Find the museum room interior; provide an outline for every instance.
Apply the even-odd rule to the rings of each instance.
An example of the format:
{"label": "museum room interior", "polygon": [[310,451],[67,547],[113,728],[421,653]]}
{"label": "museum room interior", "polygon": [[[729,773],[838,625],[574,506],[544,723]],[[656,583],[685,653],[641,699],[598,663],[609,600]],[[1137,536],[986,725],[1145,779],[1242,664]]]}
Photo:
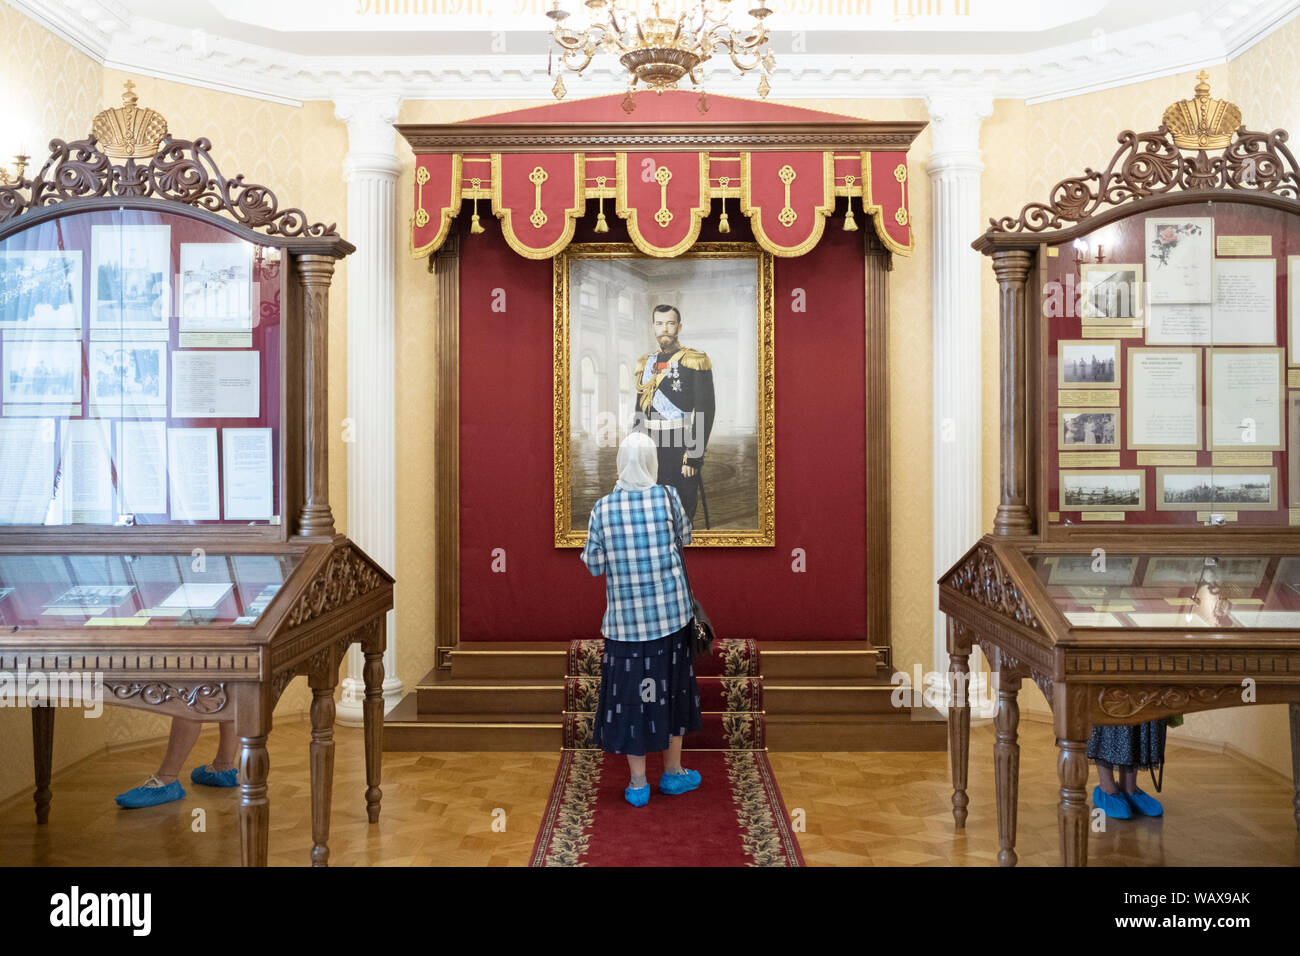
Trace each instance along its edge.
{"label": "museum room interior", "polygon": [[662,0],[194,0],[5,0],[0,14],[0,864],[45,867],[126,866],[1112,866],[1300,865],[1300,176],[1286,131],[1300,129],[1300,1],[1015,3],[1004,0]]}

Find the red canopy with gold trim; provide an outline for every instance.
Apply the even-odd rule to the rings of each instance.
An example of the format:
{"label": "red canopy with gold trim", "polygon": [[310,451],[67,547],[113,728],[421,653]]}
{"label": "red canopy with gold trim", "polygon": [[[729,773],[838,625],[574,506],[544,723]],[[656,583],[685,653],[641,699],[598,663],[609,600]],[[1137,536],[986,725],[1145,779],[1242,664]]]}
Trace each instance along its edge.
{"label": "red canopy with gold trim", "polygon": [[671,258],[693,246],[714,199],[723,200],[719,214],[747,216],[758,245],[777,256],[801,256],[816,245],[839,196],[848,197],[848,213],[865,212],[886,248],[907,255],[914,245],[909,211],[907,149],[925,124],[868,122],[835,114],[727,97],[710,97],[708,112],[700,113],[696,94],[674,91],[662,94],[638,92],[631,112],[624,96],[616,95],[509,112],[459,124],[399,126],[417,154],[411,248],[414,256],[425,257],[441,246],[464,201],[474,201],[475,217],[482,201],[500,221],[505,240],[520,256],[549,259],[568,245],[589,200],[601,200],[599,215],[609,210],[626,222],[632,242],[647,255]]}

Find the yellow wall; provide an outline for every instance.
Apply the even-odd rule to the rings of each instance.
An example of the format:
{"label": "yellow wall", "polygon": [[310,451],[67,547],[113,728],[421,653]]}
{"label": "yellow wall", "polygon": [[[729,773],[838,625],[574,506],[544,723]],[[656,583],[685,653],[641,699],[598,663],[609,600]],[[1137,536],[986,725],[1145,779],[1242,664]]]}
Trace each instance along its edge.
{"label": "yellow wall", "polygon": [[[910,193],[917,246],[911,258],[897,257],[891,279],[890,341],[893,514],[892,641],[898,670],[931,666],[931,376],[930,190],[920,186]],[[282,202],[303,208],[314,219],[337,223],[346,237],[346,186],[341,175],[348,135],[328,102],[292,107],[136,76],[142,104],[161,110],[177,137],[207,136],[222,170],[272,187]],[[433,388],[428,372],[433,358],[432,287],[424,262],[410,259],[406,234],[397,236],[397,550],[398,673],[410,688],[432,665],[432,506],[427,484],[434,464],[434,436],[429,427]],[[1120,129],[1154,129],[1166,104],[1190,95],[1194,81],[1191,72],[1118,89],[1030,106],[1020,101],[999,100],[983,126],[982,219],[1016,212],[1026,201],[1043,199],[1057,180],[1108,160]],[[0,72],[5,110],[21,112],[22,142],[3,140],[15,117],[0,128],[0,157],[23,145],[39,159],[49,138],[83,136],[95,111],[118,103],[125,73],[103,69],[13,9],[0,4]],[[1238,101],[1248,126],[1300,128],[1300,102],[1288,94],[1300,57],[1299,19],[1269,37],[1231,64],[1211,69],[1214,94]],[[1182,733],[1225,742],[1282,771],[1289,767],[1284,709],[1270,706],[1192,715]],[[346,412],[346,263],[337,271],[331,299],[330,355],[331,499],[340,530],[346,530],[346,450],[340,435]],[[984,339],[982,430],[985,524],[990,527],[997,500],[999,442],[997,297],[991,271],[984,263],[981,310]],[[162,735],[166,721],[139,712],[110,707],[101,721],[88,722],[71,713],[59,714],[56,740],[57,768],[105,747]],[[27,788],[30,777],[30,739],[26,712],[0,712],[0,797]],[[549,102],[543,95],[533,101],[419,101],[403,104],[401,122],[446,122]],[[776,100],[873,119],[927,119],[921,100]],[[412,190],[413,155],[399,138],[398,219],[406,222]],[[923,185],[932,142],[927,128],[910,153],[911,182]],[[301,680],[287,692],[278,716],[304,711],[307,699]],[[1023,701],[1026,709],[1043,709],[1037,689],[1029,688]]]}

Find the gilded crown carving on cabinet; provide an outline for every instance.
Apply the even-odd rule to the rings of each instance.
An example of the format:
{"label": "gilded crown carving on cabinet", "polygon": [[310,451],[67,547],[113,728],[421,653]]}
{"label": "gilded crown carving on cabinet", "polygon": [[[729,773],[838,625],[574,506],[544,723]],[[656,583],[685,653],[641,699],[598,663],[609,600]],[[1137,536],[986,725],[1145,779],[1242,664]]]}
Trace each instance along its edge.
{"label": "gilded crown carving on cabinet", "polygon": [[166,119],[155,110],[138,106],[138,98],[134,91],[135,84],[128,79],[122,96],[124,106],[102,110],[92,122],[92,135],[107,156],[117,159],[145,159],[156,154],[168,130]]}
{"label": "gilded crown carving on cabinet", "polygon": [[141,108],[129,83],[122,107],[104,110],[94,118],[91,135],[85,140],[50,140],[48,157],[33,178],[20,174],[12,184],[0,186],[0,224],[31,211],[69,201],[96,198],[161,199],[185,204],[227,217],[247,229],[285,238],[338,238],[336,224],[311,223],[301,208],[281,208],[273,191],[266,186],[245,182],[243,174],[227,179],[211,156],[212,143],[204,137],[191,140],[174,139],[168,131],[166,121],[156,110]]}
{"label": "gilded crown carving on cabinet", "polygon": [[1175,102],[1168,107],[1163,115],[1162,124],[1172,134],[1175,145],[1185,150],[1220,149],[1228,146],[1234,133],[1243,124],[1240,109],[1228,101],[1210,98],[1209,74],[1203,70],[1199,74],[1193,99]]}
{"label": "gilded crown carving on cabinet", "polygon": [[1192,98],[1171,104],[1163,114],[1161,126],[1150,132],[1123,131],[1117,138],[1119,145],[1103,172],[1088,168],[1082,175],[1065,179],[1053,186],[1048,201],[1025,204],[1018,216],[992,218],[984,239],[990,240],[999,234],[1032,233],[1061,229],[1067,224],[1081,222],[1106,208],[1177,191],[1232,190],[1273,196],[1300,203],[1300,168],[1288,146],[1289,134],[1280,128],[1266,133],[1246,129],[1237,105],[1211,97],[1207,72],[1201,71]]}

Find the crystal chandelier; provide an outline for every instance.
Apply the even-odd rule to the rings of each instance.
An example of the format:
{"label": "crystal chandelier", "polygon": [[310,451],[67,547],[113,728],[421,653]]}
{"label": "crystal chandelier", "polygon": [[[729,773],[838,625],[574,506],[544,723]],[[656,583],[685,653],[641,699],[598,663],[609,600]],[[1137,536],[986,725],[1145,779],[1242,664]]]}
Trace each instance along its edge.
{"label": "crystal chandelier", "polygon": [[[732,0],[582,0],[587,9],[586,23],[567,26],[571,14],[561,6],[561,0],[555,0],[546,15],[554,21],[553,36],[563,68],[581,75],[600,50],[617,55],[629,74],[629,96],[641,83],[657,92],[672,89],[686,76],[694,86],[700,86],[699,68],[716,53],[726,53],[741,74],[761,67],[757,93],[765,98],[771,90],[769,78],[775,62],[765,21],[772,12],[765,0],[750,0],[749,26],[733,22]],[[558,100],[567,93],[561,74],[552,89]]]}

